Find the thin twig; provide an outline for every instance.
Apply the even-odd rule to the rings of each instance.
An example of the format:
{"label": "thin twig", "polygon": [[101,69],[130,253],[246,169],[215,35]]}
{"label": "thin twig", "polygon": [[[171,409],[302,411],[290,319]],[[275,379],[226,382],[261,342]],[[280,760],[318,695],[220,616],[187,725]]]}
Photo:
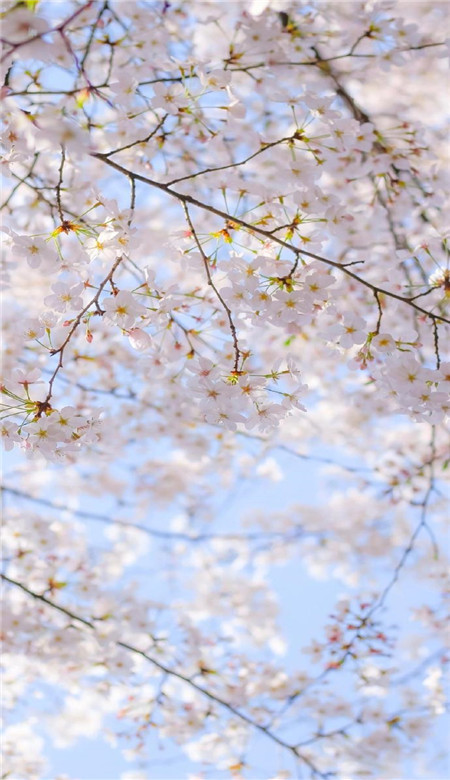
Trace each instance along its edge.
{"label": "thin twig", "polygon": [[209,259],[206,255],[200,242],[197,235],[189,213],[187,203],[183,200],[183,207],[187,221],[203,261],[209,285],[210,285],[225,311],[228,319],[233,341],[234,351],[234,360],[233,371],[236,376],[239,372],[239,363],[241,355],[239,347],[236,328],[233,319],[231,310],[213,281],[209,263]]}

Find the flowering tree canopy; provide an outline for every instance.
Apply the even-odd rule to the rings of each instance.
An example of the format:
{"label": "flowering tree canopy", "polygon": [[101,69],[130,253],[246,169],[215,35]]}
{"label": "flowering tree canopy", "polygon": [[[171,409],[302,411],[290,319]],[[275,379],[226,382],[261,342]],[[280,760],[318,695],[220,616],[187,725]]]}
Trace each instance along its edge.
{"label": "flowering tree canopy", "polygon": [[[251,0],[247,3],[212,0],[6,1],[1,16],[3,132],[4,341],[1,432],[10,459],[5,470],[4,591],[5,760],[2,777],[11,780],[50,778],[52,749],[89,736],[108,737],[132,764],[123,780],[159,777],[155,750],[179,757],[186,778],[445,778],[442,732],[446,562],[445,529],[450,363],[445,349],[450,317],[449,245],[446,230],[448,5],[434,1]],[[329,579],[334,601],[322,611],[315,593]],[[316,604],[320,629],[310,632],[308,606]],[[296,609],[295,625],[282,626],[283,607]],[[277,581],[278,572],[291,571],[295,592]]]}

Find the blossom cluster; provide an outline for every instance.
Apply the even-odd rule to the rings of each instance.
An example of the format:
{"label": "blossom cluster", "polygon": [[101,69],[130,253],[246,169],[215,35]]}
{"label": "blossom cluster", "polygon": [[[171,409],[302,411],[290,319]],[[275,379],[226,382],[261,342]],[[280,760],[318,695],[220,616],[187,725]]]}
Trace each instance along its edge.
{"label": "blossom cluster", "polygon": [[[52,772],[44,757],[47,736],[60,748],[101,732],[135,765],[122,780],[155,775],[145,756],[168,744],[194,778],[206,768],[232,778],[388,778],[406,776],[414,762],[420,778],[442,776],[441,756],[429,741],[434,724],[444,713],[446,551],[442,532],[448,459],[450,293],[445,68],[449,42],[444,4],[379,0],[253,0],[247,4],[188,0],[70,0],[64,3],[5,0],[1,10],[4,295],[0,431],[11,460],[5,471],[6,513],[3,575],[5,586],[6,776],[39,780]],[[328,578],[333,604],[322,609],[322,586]],[[404,604],[395,612],[395,597],[403,586]],[[39,699],[51,690],[43,718]]]}

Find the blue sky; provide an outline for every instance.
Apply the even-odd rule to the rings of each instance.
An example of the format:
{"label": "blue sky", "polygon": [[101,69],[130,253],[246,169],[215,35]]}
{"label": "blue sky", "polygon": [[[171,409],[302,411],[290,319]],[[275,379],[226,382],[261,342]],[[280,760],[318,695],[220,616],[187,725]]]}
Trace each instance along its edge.
{"label": "blue sky", "polygon": [[[323,628],[340,595],[349,592],[348,588],[336,580],[318,581],[310,576],[300,556],[272,570],[269,579],[278,596],[281,633],[292,640],[283,662],[291,669],[304,669],[316,674],[320,667],[313,667],[301,650],[313,640],[323,638]],[[216,522],[215,531],[227,529],[236,522],[236,514],[258,507],[271,511],[296,501],[306,504],[317,504],[326,500],[325,485],[320,466],[314,462],[295,459],[285,453],[281,453],[280,459],[285,475],[281,482],[272,483],[262,479],[243,484]],[[119,780],[121,774],[139,766],[124,760],[119,747],[112,747],[100,734],[90,739],[82,738],[72,747],[57,750],[46,733],[47,753],[50,764],[47,780],[52,780],[60,774],[66,774],[75,780]],[[197,771],[203,771],[209,780],[216,780],[227,775],[217,770],[206,770],[193,764],[173,742],[160,742],[155,731],[148,748],[148,759],[142,762],[142,777],[151,780],[182,780]],[[400,626],[407,607],[423,601],[424,591],[423,585],[411,578],[407,566],[389,597],[388,621]],[[249,779],[256,780],[269,777],[276,768],[280,757],[270,741],[262,737],[256,740],[249,754]],[[104,529],[100,524],[89,523],[93,540],[97,545],[102,541]],[[45,712],[52,709],[52,695],[41,703]],[[105,722],[113,731],[120,728],[120,722],[110,719]],[[436,730],[436,742],[445,737],[445,725]],[[145,557],[137,561],[136,570],[141,572],[145,569]],[[151,548],[152,566],[157,566],[156,545]],[[82,506],[98,512],[99,506],[85,501]],[[281,764],[291,769],[296,777],[292,760]],[[422,778],[422,774],[413,774],[407,780]],[[15,456],[11,460],[12,469],[19,462]],[[145,593],[145,576],[141,591]],[[164,528],[164,512],[160,521]],[[36,728],[44,736],[44,728]],[[6,468],[5,483],[10,469]],[[447,777],[443,768],[442,780]],[[413,660],[409,668],[415,668]],[[330,453],[321,452],[322,457]],[[41,705],[37,704],[37,713]]]}

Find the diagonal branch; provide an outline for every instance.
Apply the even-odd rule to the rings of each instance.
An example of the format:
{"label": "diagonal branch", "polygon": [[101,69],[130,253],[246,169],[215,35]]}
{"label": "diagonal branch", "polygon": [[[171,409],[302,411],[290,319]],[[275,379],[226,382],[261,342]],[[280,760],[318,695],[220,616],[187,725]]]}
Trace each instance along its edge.
{"label": "diagonal branch", "polygon": [[167,185],[130,170],[99,153],[91,153],[91,156],[95,157],[129,178],[133,177],[137,180],[162,191],[184,204],[189,204],[240,225],[250,231],[256,233],[294,253],[297,258],[303,255],[319,261],[342,272],[360,284],[375,292],[397,300],[409,306],[431,320],[443,322],[450,325],[450,319],[423,308],[414,302],[413,298],[402,296],[391,291],[380,287],[357,275],[346,266],[330,259],[291,244],[275,236],[270,232],[226,212],[189,195],[173,190]]}
{"label": "diagonal branch", "polygon": [[[199,685],[191,678],[168,667],[147,653],[125,642],[115,641],[115,645],[143,658],[168,676],[180,680],[202,695],[254,729],[263,734],[281,747],[292,753],[296,758],[310,769],[312,777],[330,778],[331,772],[321,772],[309,758],[300,752],[298,746],[290,744],[279,737],[275,733],[229,703],[217,695]],[[21,590],[34,599],[39,601],[70,618],[76,624],[81,624],[96,632],[96,627],[93,621],[79,616],[67,608],[59,605],[45,596],[35,592],[20,582],[1,573],[1,579],[11,585]]]}

